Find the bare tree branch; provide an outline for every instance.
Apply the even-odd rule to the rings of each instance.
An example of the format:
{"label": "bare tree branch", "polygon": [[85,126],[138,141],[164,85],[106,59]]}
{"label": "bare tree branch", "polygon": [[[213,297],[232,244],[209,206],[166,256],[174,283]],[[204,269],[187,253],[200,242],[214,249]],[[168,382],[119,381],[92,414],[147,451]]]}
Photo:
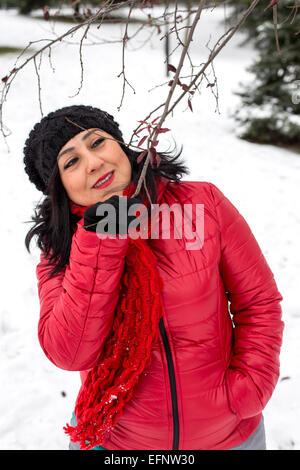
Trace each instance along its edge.
{"label": "bare tree branch", "polygon": [[4,138],[9,134],[6,135],[4,131],[3,120],[3,106],[10,88],[11,84],[16,76],[17,73],[25,67],[32,61],[33,61],[47,49],[51,47],[55,44],[62,41],[64,38],[73,34],[80,29],[85,26],[89,26],[98,19],[108,14],[112,11],[119,9],[132,3],[132,0],[126,0],[116,5],[109,4],[114,0],[108,0],[103,2],[100,9],[93,15],[85,21],[73,27],[58,37],[54,39],[43,39],[39,41],[34,41],[29,43],[26,47],[23,52],[27,49],[33,44],[37,42],[43,41],[47,41],[47,43],[28,58],[19,66],[14,68],[4,77],[2,79],[4,86],[2,90],[0,104],[0,126],[1,132]]}
{"label": "bare tree branch", "polygon": [[[187,50],[192,39],[195,28],[199,21],[205,0],[200,0],[197,12],[188,35],[187,41],[183,49],[175,75],[174,80],[165,103],[163,112],[158,125],[157,128],[160,129],[162,124],[167,116],[170,102],[176,86],[178,82],[178,78],[183,65]],[[137,195],[140,191],[141,185],[145,177],[147,169],[150,159],[150,152],[149,149],[137,186],[136,190],[133,197]],[[155,128],[152,132],[150,138],[151,139],[157,135],[157,129]],[[149,148],[149,141],[148,143],[148,150]]]}
{"label": "bare tree branch", "polygon": [[[186,44],[182,52],[172,85],[165,103],[163,112],[160,118],[159,123],[152,132],[149,140],[155,138],[165,119],[173,110],[183,98],[196,83],[198,79],[204,72],[208,66],[227,43],[244,22],[249,15],[253,10],[260,0],[253,0],[250,6],[235,27],[229,29],[224,36],[227,36],[221,45],[217,49],[216,47],[220,40],[220,38],[216,44],[214,49],[211,53],[208,60],[188,86],[184,90],[174,104],[169,109],[170,102],[176,86],[178,82],[180,72],[182,68],[185,56],[186,56],[187,50],[192,39],[193,33],[200,18],[205,0],[200,0],[197,12],[191,27]],[[146,159],[133,197],[139,194],[141,186],[145,177],[151,154],[148,143],[148,151]]]}
{"label": "bare tree branch", "polygon": [[[84,80],[83,46],[100,44],[94,40],[94,34],[90,29],[91,25],[99,21],[98,30],[109,14],[122,8],[128,7],[123,36],[120,40],[114,41],[104,40],[103,43],[116,42],[122,43],[122,69],[118,77],[123,77],[121,100],[117,110],[121,109],[125,95],[127,83],[135,93],[134,87],[128,81],[125,72],[125,50],[130,40],[136,37],[146,26],[151,32],[151,38],[154,32],[161,33],[160,27],[164,25],[170,26],[167,33],[161,36],[160,40],[171,36],[175,38],[177,43],[171,54],[168,54],[167,63],[174,74],[173,80],[168,82],[169,86],[166,101],[155,107],[133,132],[128,147],[135,147],[143,151],[141,157],[145,159],[134,196],[138,194],[143,183],[148,198],[151,202],[145,179],[146,172],[149,162],[159,165],[160,158],[155,148],[158,143],[158,135],[169,130],[161,127],[167,117],[185,97],[188,97],[187,104],[192,111],[192,99],[196,91],[200,92],[200,86],[204,78],[215,97],[218,106],[218,93],[217,80],[213,65],[213,61],[241,26],[261,0],[253,0],[238,22],[220,37],[212,49],[205,45],[210,51],[207,61],[196,67],[193,62],[190,52],[190,46],[203,10],[212,9],[229,4],[230,0],[221,1],[208,4],[207,0],[199,0],[196,10],[187,4],[187,8],[179,9],[176,1],[172,6],[175,10],[169,11],[169,4],[167,3],[163,12],[154,17],[142,10],[147,3],[140,0],[125,0],[114,5],[113,0],[104,0],[98,7],[94,15],[88,8],[81,16],[82,21],[55,38],[30,42],[18,57],[14,67],[2,80],[4,85],[1,92],[0,107],[0,126],[2,135],[6,137],[6,131],[3,120],[3,106],[6,101],[12,83],[19,71],[33,61],[38,81],[38,96],[41,114],[42,114],[41,85],[39,70],[36,61],[39,55],[41,62],[43,52],[48,50],[49,62],[52,69],[54,71],[51,60],[51,52],[54,45],[64,42],[82,28],[83,34],[79,43],[79,58],[81,73],[79,86],[75,96],[79,94],[82,88]],[[134,8],[139,8],[147,18],[130,37],[129,32],[129,23]],[[266,9],[273,8],[273,20],[277,51],[280,53],[277,26],[277,5],[280,0],[271,0]],[[133,140],[143,129],[143,125],[147,128],[148,134],[147,148],[142,150],[141,145],[133,145]],[[19,65],[17,65],[22,55],[35,43],[44,42],[43,46],[33,53]],[[170,65],[169,59],[179,47],[181,51],[177,67]],[[191,71],[188,76],[183,76],[182,72],[183,66],[188,59]],[[210,83],[205,71],[210,64],[214,75],[214,81]],[[174,100],[174,95],[180,85],[182,93]],[[296,15],[298,4],[296,0],[292,7]],[[145,141],[146,136],[141,139],[139,135],[140,144]],[[188,79],[189,83],[181,83],[184,78]],[[88,33],[92,43],[87,44]],[[179,36],[184,33],[184,40]],[[155,117],[150,123],[148,119]],[[194,70],[199,67],[198,73]],[[159,110],[160,114],[155,116]]]}

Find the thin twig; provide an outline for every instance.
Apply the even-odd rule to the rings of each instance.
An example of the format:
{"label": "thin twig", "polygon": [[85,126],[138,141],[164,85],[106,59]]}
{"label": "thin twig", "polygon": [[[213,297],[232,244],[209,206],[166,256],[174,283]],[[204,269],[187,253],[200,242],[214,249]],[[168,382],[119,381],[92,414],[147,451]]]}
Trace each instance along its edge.
{"label": "thin twig", "polygon": [[38,97],[40,110],[42,117],[43,115],[42,107],[41,96],[41,91],[40,76],[39,71],[37,67],[36,60],[36,56],[34,59],[34,63],[35,71],[37,76],[38,84]]}
{"label": "thin twig", "polygon": [[118,76],[118,79],[122,74],[123,76],[123,83],[121,101],[119,106],[118,107],[118,111],[120,111],[125,93],[125,86],[127,82],[130,87],[131,87],[135,95],[135,91],[131,84],[130,84],[126,78],[125,73],[125,51],[126,43],[128,39],[128,33],[127,35],[129,21],[133,8],[136,4],[136,0],[134,0],[130,6],[130,7],[125,27],[125,32],[123,36],[122,47],[122,70]]}
{"label": "thin twig", "polygon": [[82,88],[83,84],[83,79],[84,71],[82,53],[82,48],[84,39],[86,39],[86,35],[91,25],[92,24],[88,24],[84,33],[82,37],[80,42],[79,53],[79,58],[81,71],[80,84],[77,91],[74,95],[68,97],[71,98],[72,98],[78,95],[80,92]]}

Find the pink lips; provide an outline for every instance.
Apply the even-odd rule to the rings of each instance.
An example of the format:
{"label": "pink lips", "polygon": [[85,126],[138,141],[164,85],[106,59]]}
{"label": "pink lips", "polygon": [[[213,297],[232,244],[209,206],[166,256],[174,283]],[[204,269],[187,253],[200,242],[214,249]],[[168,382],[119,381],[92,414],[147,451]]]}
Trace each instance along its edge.
{"label": "pink lips", "polygon": [[[93,185],[93,189],[99,190],[104,188],[111,184],[112,180],[113,182],[114,176],[114,170],[110,178],[104,183],[98,187],[94,187]],[[101,180],[106,178],[108,174],[112,172],[109,172],[96,182],[95,184],[99,183]]]}

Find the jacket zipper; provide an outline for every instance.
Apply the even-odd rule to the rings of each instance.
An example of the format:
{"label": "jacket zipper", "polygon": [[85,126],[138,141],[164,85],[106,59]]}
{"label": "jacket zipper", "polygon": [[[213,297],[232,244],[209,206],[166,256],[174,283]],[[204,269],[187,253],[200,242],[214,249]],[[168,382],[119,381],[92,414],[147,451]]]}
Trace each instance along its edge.
{"label": "jacket zipper", "polygon": [[173,443],[172,450],[178,450],[179,444],[179,426],[178,407],[176,385],[175,374],[174,370],[174,366],[172,358],[171,351],[164,324],[162,317],[159,322],[159,327],[163,342],[167,360],[169,376],[171,393],[172,404],[173,420]]}

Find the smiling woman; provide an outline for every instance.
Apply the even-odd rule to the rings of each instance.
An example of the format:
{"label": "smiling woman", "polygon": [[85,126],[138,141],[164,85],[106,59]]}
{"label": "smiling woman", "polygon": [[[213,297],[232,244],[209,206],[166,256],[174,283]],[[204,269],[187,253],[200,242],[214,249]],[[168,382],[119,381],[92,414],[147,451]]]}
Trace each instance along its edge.
{"label": "smiling woman", "polygon": [[82,131],[71,139],[62,147],[58,157],[58,166],[61,179],[69,198],[74,202],[82,206],[86,206],[105,201],[113,195],[123,195],[123,191],[129,184],[131,180],[131,165],[127,156],[117,141],[108,133],[100,129],[89,129],[86,131]]}
{"label": "smiling woman", "polygon": [[[203,217],[203,242],[200,246],[188,248],[186,232],[181,239],[174,235],[175,217],[170,218],[169,237],[163,236],[165,227],[159,227],[157,233],[136,239],[130,236],[129,210],[135,204],[137,183],[142,167],[138,153],[129,149],[124,142],[118,125],[109,113],[87,106],[71,106],[51,113],[35,126],[25,144],[25,169],[31,181],[45,196],[34,219],[35,224],[25,239],[27,250],[32,236],[37,235],[41,256],[36,269],[40,307],[38,334],[41,346],[48,359],[61,369],[80,372],[82,384],[76,400],[73,420],[63,428],[76,448],[93,449],[97,446],[109,450],[188,450],[265,449],[262,412],[272,394],[279,376],[279,356],[283,327],[280,303],[282,299],[272,273],[254,236],[244,218],[224,194],[212,183],[201,181],[180,181],[180,175],[187,173],[186,167],[177,161],[178,155],[169,160],[166,154],[160,153],[160,167],[149,165],[146,174],[147,193],[142,191],[138,195],[144,203],[148,193],[153,203],[168,211],[176,205],[193,207],[190,212],[191,226],[196,228],[202,242],[196,219]],[[101,209],[108,205],[122,215],[114,237],[98,237],[95,227],[103,220]],[[197,205],[203,206],[203,212],[197,212]]]}

